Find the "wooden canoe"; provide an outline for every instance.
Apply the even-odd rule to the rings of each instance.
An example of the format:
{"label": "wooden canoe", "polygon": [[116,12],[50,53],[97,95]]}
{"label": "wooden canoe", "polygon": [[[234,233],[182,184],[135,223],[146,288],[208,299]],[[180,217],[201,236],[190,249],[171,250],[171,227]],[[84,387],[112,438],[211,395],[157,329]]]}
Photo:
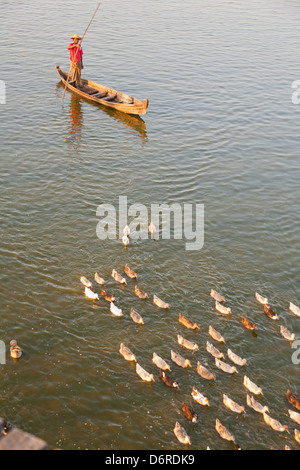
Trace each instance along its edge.
{"label": "wooden canoe", "polygon": [[[69,81],[67,84],[67,88],[72,91],[83,97],[107,107],[129,114],[142,115],[146,114],[149,101],[148,99],[141,101],[128,95],[113,89],[89,80],[81,79],[81,84],[80,89],[76,87],[75,83]],[[66,84],[68,73],[61,70],[59,66],[55,67],[63,83]]]}

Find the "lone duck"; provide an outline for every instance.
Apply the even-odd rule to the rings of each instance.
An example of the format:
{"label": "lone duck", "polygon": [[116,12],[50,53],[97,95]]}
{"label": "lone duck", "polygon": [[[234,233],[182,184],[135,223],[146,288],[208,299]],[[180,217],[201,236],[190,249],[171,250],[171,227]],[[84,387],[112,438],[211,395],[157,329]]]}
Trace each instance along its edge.
{"label": "lone duck", "polygon": [[153,355],[152,362],[160,369],[164,371],[167,370],[171,371],[171,368],[168,363],[154,352]]}
{"label": "lone duck", "polygon": [[120,353],[124,358],[124,359],[128,361],[132,361],[137,362],[136,356],[133,354],[131,350],[122,343],[121,342],[120,347],[119,351]]}
{"label": "lone duck", "polygon": [[218,293],[216,290],[212,289],[211,290],[210,295],[212,298],[220,303],[220,302],[224,302],[226,301],[225,297]]}
{"label": "lone duck", "polygon": [[211,326],[209,326],[209,335],[216,341],[225,343],[225,340],[223,336]]}
{"label": "lone duck", "polygon": [[244,407],[239,405],[227,396],[228,395],[223,394],[223,402],[225,406],[225,407],[234,412],[239,414],[244,413],[246,414],[246,411]]}
{"label": "lone duck", "polygon": [[14,359],[18,359],[22,356],[22,352],[21,348],[17,345],[17,341],[15,340],[11,340],[10,343],[10,356]]}
{"label": "lone duck", "polygon": [[135,292],[136,296],[140,298],[141,299],[145,299],[149,298],[149,295],[146,293],[140,290],[136,284],[135,288]]}
{"label": "lone duck", "polygon": [[217,301],[216,300],[215,306],[216,310],[220,313],[226,315],[228,315],[232,313],[232,311],[230,307],[226,307]]}
{"label": "lone duck", "polygon": [[199,363],[201,362],[198,362],[197,365],[197,373],[203,378],[207,380],[213,380],[215,379],[215,375],[212,373],[206,368]]}
{"label": "lone duck", "polygon": [[186,349],[194,351],[198,350],[199,348],[198,344],[192,342],[184,338],[180,335],[177,335],[178,343],[179,344],[186,348]]}
{"label": "lone duck", "polygon": [[199,404],[203,406],[210,406],[208,399],[193,386],[193,388],[191,394],[194,400]]}
{"label": "lone duck", "polygon": [[214,357],[218,359],[224,359],[225,357],[223,353],[221,352],[216,348],[209,342],[207,340],[206,348],[207,352],[208,352]]}
{"label": "lone duck", "polygon": [[245,387],[246,388],[252,393],[256,395],[263,395],[262,389],[259,387],[246,376],[244,376],[244,381],[243,383]]}
{"label": "lone duck", "polygon": [[266,413],[270,413],[269,408],[266,406],[261,405],[261,404],[254,399],[254,397],[252,397],[247,394],[247,405],[255,411],[262,414]]}
{"label": "lone duck", "polygon": [[110,310],[113,315],[119,317],[123,316],[122,310],[116,306],[112,301],[110,304]]}
{"label": "lone duck", "polygon": [[129,239],[127,235],[123,235],[122,240],[123,245],[126,247],[129,245]]}
{"label": "lone duck", "polygon": [[169,308],[169,304],[165,302],[160,299],[155,295],[153,297],[153,303],[158,307],[163,309],[167,309]]}
{"label": "lone duck", "polygon": [[105,283],[105,280],[99,276],[97,272],[96,272],[94,276],[94,278],[97,284],[102,285]]}
{"label": "lone duck", "polygon": [[289,433],[290,433],[287,426],[284,425],[284,426],[278,421],[270,417],[267,413],[263,413],[263,416],[266,423],[268,425],[275,431],[279,432],[283,432],[285,431]]}
{"label": "lone duck", "polygon": [[122,276],[114,269],[113,268],[112,275],[112,276],[116,282],[120,282],[119,283],[127,285],[127,283],[126,279]]}
{"label": "lone duck", "polygon": [[92,282],[87,279],[86,277],[82,276],[80,279],[80,281],[84,286],[89,288],[92,287]]}
{"label": "lone duck", "polygon": [[85,287],[85,296],[90,299],[95,300],[99,300],[99,295],[87,287]]}
{"label": "lone duck", "polygon": [[153,374],[148,373],[145,369],[143,369],[137,362],[136,365],[136,372],[143,381],[150,382],[155,381],[154,378]]}
{"label": "lone duck", "polygon": [[300,317],[300,308],[291,302],[290,301],[289,307],[290,311],[295,315],[299,317]]}
{"label": "lone duck", "polygon": [[180,313],[179,314],[179,322],[183,325],[189,329],[194,329],[192,330],[199,329],[200,331],[200,328],[197,323],[194,323],[192,322]]}
{"label": "lone duck", "polygon": [[256,291],[255,295],[256,299],[259,303],[263,305],[267,305],[268,303],[268,298],[262,296],[258,293]]}
{"label": "lone duck", "polygon": [[291,410],[287,410],[289,411],[290,418],[294,421],[299,425],[300,425],[300,414]]}
{"label": "lone duck", "polygon": [[292,394],[290,390],[288,390],[287,393],[287,398],[290,404],[291,403],[296,409],[300,410],[300,401],[296,396]]}
{"label": "lone duck", "polygon": [[229,349],[228,348],[227,354],[230,360],[237,365],[242,366],[246,366],[247,364],[247,360],[245,359],[243,359],[234,353]]}
{"label": "lone duck", "polygon": [[182,410],[187,419],[193,423],[197,423],[198,421],[198,417],[193,408],[184,402],[183,402],[182,406]]}
{"label": "lone duck", "polygon": [[216,367],[217,367],[224,372],[230,374],[237,373],[238,375],[238,369],[237,371],[236,367],[231,366],[228,364],[216,358],[215,359],[215,363]]}
{"label": "lone duck", "polygon": [[269,306],[270,305],[265,304],[264,307],[264,311],[268,317],[272,319],[273,320],[278,320],[279,318],[277,314],[275,314]]}
{"label": "lone duck", "polygon": [[290,332],[287,328],[281,325],[280,328],[280,332],[283,337],[284,338],[288,341],[293,342],[295,341],[295,334]]}
{"label": "lone duck", "polygon": [[245,317],[243,316],[242,315],[241,320],[242,324],[244,325],[246,329],[250,330],[254,331],[253,330],[257,329],[257,325],[252,322]]}
{"label": "lone duck", "polygon": [[215,428],[218,433],[219,433],[220,437],[224,439],[224,440],[231,441],[234,443],[235,443],[235,437],[228,431],[226,427],[222,425],[220,421],[217,418]]}
{"label": "lone duck", "polygon": [[161,379],[165,384],[167,386],[173,388],[179,388],[179,386],[177,382],[170,376],[172,375],[166,374],[166,372],[164,370],[160,369],[159,375]]}
{"label": "lone duck", "polygon": [[174,362],[178,365],[184,368],[189,367],[187,366],[192,367],[190,362],[189,360],[184,358],[180,355],[171,350],[171,358],[173,362]]}
{"label": "lone duck", "polygon": [[144,321],[141,315],[132,308],[131,307],[131,311],[130,316],[135,323],[142,325],[144,324]]}
{"label": "lone duck", "polygon": [[191,445],[191,441],[190,438],[183,427],[177,422],[176,423],[174,429],[174,433],[180,443],[184,444],[188,445],[187,444]]}
{"label": "lone duck", "polygon": [[132,279],[137,279],[138,275],[127,265],[129,264],[126,264],[125,267],[124,271],[127,276]]}
{"label": "lone duck", "polygon": [[116,299],[114,295],[111,295],[106,291],[102,288],[101,293],[105,300],[111,303],[111,302],[115,302]]}

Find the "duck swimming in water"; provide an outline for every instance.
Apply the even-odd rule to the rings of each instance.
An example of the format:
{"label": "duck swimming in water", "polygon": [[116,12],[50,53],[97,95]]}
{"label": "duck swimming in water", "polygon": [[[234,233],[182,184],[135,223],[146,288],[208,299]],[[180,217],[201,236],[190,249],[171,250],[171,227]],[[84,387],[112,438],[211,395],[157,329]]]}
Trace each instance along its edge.
{"label": "duck swimming in water", "polygon": [[184,444],[188,445],[187,444],[191,445],[191,441],[190,438],[183,427],[177,422],[176,423],[174,429],[174,433],[180,443]]}
{"label": "duck swimming in water", "polygon": [[212,289],[211,290],[210,295],[212,298],[220,303],[220,302],[224,302],[226,301],[225,297],[218,293],[216,290]]}
{"label": "duck swimming in water", "polygon": [[120,347],[119,351],[120,353],[124,358],[124,359],[128,361],[137,362],[136,356],[133,354],[131,350],[122,343],[121,342]]}
{"label": "duck swimming in water", "polygon": [[280,332],[283,337],[284,338],[289,341],[292,342],[296,341],[295,340],[295,334],[290,332],[287,328],[281,325],[280,328]]}
{"label": "duck swimming in water", "polygon": [[300,308],[291,302],[290,301],[289,307],[290,311],[295,315],[299,317],[300,317]]}
{"label": "duck swimming in water", "polygon": [[144,324],[144,321],[140,314],[137,312],[132,308],[131,307],[131,311],[130,316],[135,323],[142,325]]}
{"label": "duck swimming in water", "polygon": [[177,335],[178,343],[184,347],[189,350],[195,351],[199,349],[199,346],[197,344],[190,341],[184,338],[180,335]]}
{"label": "duck swimming in water", "polygon": [[264,311],[267,316],[273,320],[278,320],[279,318],[277,314],[275,314],[269,306],[270,305],[265,304],[264,307]]}
{"label": "duck swimming in water", "polygon": [[231,366],[228,364],[216,358],[215,359],[215,363],[216,367],[217,367],[224,372],[230,374],[237,373],[237,374],[239,373],[236,367]]}
{"label": "duck swimming in water", "polygon": [[159,356],[154,352],[153,355],[152,362],[159,368],[164,371],[167,370],[171,371],[171,368],[167,362],[165,361]]}
{"label": "duck swimming in water", "polygon": [[201,362],[198,362],[197,365],[197,373],[203,378],[207,380],[213,380],[215,379],[215,375],[212,373],[206,368],[199,363]]}
{"label": "duck swimming in water", "polygon": [[127,283],[126,279],[122,276],[114,269],[113,268],[112,275],[112,276],[116,282],[120,282],[119,283],[127,285]]}
{"label": "duck swimming in water", "polygon": [[132,279],[137,279],[138,275],[127,265],[129,264],[126,264],[125,267],[124,271],[127,276]]}
{"label": "duck swimming in water", "polygon": [[191,394],[194,400],[199,404],[203,406],[210,406],[208,399],[193,386],[193,388]]}
{"label": "duck swimming in water", "polygon": [[17,341],[15,340],[11,340],[10,343],[10,356],[14,359],[18,359],[22,356],[22,352],[21,348],[17,345]]}
{"label": "duck swimming in water", "polygon": [[122,240],[123,245],[126,247],[129,245],[129,239],[127,235],[123,235]]}
{"label": "duck swimming in water", "polygon": [[94,278],[97,284],[102,285],[105,283],[105,280],[98,275],[98,273],[95,273]]}
{"label": "duck swimming in water", "polygon": [[255,411],[262,414],[267,413],[265,412],[270,413],[269,408],[266,406],[261,405],[261,404],[254,399],[254,397],[252,397],[247,394],[247,405]]}
{"label": "duck swimming in water", "polygon": [[288,390],[287,393],[287,398],[290,404],[292,404],[296,409],[300,410],[300,401],[296,396],[292,394],[290,390]]}
{"label": "duck swimming in water", "polygon": [[156,227],[155,225],[151,220],[151,224],[150,222],[148,229],[153,239],[154,235],[155,236],[157,229],[156,231]]}
{"label": "duck swimming in water", "polygon": [[263,305],[267,305],[268,303],[268,298],[262,296],[258,293],[255,294],[256,299],[259,303]]}
{"label": "duck swimming in water", "polygon": [[225,407],[234,412],[239,414],[244,413],[246,414],[246,411],[244,407],[239,405],[228,397],[227,395],[223,394],[223,402],[225,406]]}
{"label": "duck swimming in water", "polygon": [[86,277],[82,276],[80,279],[80,281],[84,286],[89,288],[92,287],[92,282],[87,279]]}
{"label": "duck swimming in water", "polygon": [[116,299],[114,295],[111,295],[106,291],[102,288],[101,293],[105,300],[111,303],[111,302],[115,302]]}
{"label": "duck swimming in water", "polygon": [[266,423],[269,426],[274,430],[278,432],[283,432],[285,431],[289,433],[287,426],[283,426],[280,422],[270,417],[267,413],[263,413],[263,416]]}
{"label": "duck swimming in water", "polygon": [[153,297],[153,303],[158,307],[163,309],[167,309],[169,308],[169,304],[165,302],[160,299],[155,295]]}
{"label": "duck swimming in water", "polygon": [[219,342],[221,342],[225,343],[225,340],[223,336],[211,326],[209,326],[209,335],[215,340]]}
{"label": "duck swimming in water", "polygon": [[159,375],[161,379],[165,384],[167,386],[173,388],[179,388],[179,386],[177,382],[170,376],[172,375],[166,374],[166,372],[164,370],[160,369],[160,371]]}
{"label": "duck swimming in water", "polygon": [[123,230],[123,236],[129,237],[130,233],[130,229],[128,225],[126,225]]}
{"label": "duck swimming in water", "polygon": [[197,323],[194,323],[192,322],[180,313],[179,314],[179,322],[189,329],[191,329],[195,330],[196,328],[200,330],[200,328]]}
{"label": "duck swimming in water", "polygon": [[234,443],[235,443],[235,437],[228,431],[226,427],[222,425],[220,421],[217,418],[215,428],[218,433],[219,433],[220,437],[224,439],[224,440],[231,441]]}
{"label": "duck swimming in water", "polygon": [[90,299],[95,300],[99,300],[99,295],[87,287],[85,287],[85,296],[89,298]]}
{"label": "duck swimming in water", "polygon": [[226,315],[228,315],[232,313],[232,311],[230,307],[226,307],[217,301],[216,300],[215,306],[216,310],[220,313]]}
{"label": "duck swimming in water", "polygon": [[245,317],[243,316],[242,315],[241,320],[242,324],[246,327],[246,329],[252,330],[252,331],[256,329],[257,329],[257,325],[252,322]]}
{"label": "duck swimming in water", "polygon": [[135,292],[136,296],[140,298],[141,299],[145,299],[149,298],[149,295],[146,293],[140,290],[137,286],[136,284],[135,288]]}
{"label": "duck swimming in water", "polygon": [[262,389],[259,387],[246,376],[244,376],[244,381],[243,383],[245,387],[246,388],[252,393],[256,395],[263,395]]}
{"label": "duck swimming in water", "polygon": [[148,373],[145,369],[143,369],[137,362],[136,365],[136,372],[143,381],[150,382],[155,381],[154,378],[153,374]]}
{"label": "duck swimming in water", "polygon": [[119,317],[123,316],[122,310],[116,306],[112,301],[110,304],[110,310],[113,315]]}
{"label": "duck swimming in water", "polygon": [[295,428],[294,435],[295,439],[300,445],[300,432],[296,429]]}
{"label": "duck swimming in water", "polygon": [[218,359],[224,359],[225,357],[223,353],[221,352],[216,348],[209,342],[207,340],[206,348],[207,352],[208,352],[214,357]]}
{"label": "duck swimming in water", "polygon": [[229,349],[228,348],[227,354],[230,360],[236,364],[236,365],[243,366],[247,365],[247,360],[245,359],[243,359],[235,354]]}
{"label": "duck swimming in water", "polygon": [[290,418],[294,421],[299,425],[300,425],[300,413],[294,412],[296,411],[288,410],[289,412]]}
{"label": "duck swimming in water", "polygon": [[184,402],[183,402],[182,406],[182,410],[185,415],[187,419],[193,423],[197,423],[198,421],[198,417],[193,408]]}
{"label": "duck swimming in water", "polygon": [[171,358],[173,362],[174,362],[178,365],[184,368],[189,367],[187,366],[192,367],[190,362],[189,360],[184,358],[180,355],[171,350]]}

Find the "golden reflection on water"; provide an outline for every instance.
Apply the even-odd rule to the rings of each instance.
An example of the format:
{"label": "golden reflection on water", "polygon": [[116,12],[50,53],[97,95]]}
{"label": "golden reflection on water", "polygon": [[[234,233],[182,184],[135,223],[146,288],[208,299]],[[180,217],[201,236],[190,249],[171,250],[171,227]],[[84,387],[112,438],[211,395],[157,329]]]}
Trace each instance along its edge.
{"label": "golden reflection on water", "polygon": [[68,127],[68,135],[66,141],[69,147],[75,150],[79,150],[80,149],[82,133],[83,117],[81,102],[79,97],[72,93],[69,106]]}

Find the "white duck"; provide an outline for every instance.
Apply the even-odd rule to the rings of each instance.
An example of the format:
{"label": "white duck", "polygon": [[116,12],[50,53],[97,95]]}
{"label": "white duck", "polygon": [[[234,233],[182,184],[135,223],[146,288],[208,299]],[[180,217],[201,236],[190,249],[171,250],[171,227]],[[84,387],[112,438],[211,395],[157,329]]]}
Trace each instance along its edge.
{"label": "white duck", "polygon": [[85,287],[85,296],[89,298],[90,299],[95,300],[99,300],[99,295],[87,287]]}
{"label": "white duck", "polygon": [[112,301],[110,304],[110,310],[113,315],[116,316],[120,317],[123,316],[122,310],[117,307]]}

